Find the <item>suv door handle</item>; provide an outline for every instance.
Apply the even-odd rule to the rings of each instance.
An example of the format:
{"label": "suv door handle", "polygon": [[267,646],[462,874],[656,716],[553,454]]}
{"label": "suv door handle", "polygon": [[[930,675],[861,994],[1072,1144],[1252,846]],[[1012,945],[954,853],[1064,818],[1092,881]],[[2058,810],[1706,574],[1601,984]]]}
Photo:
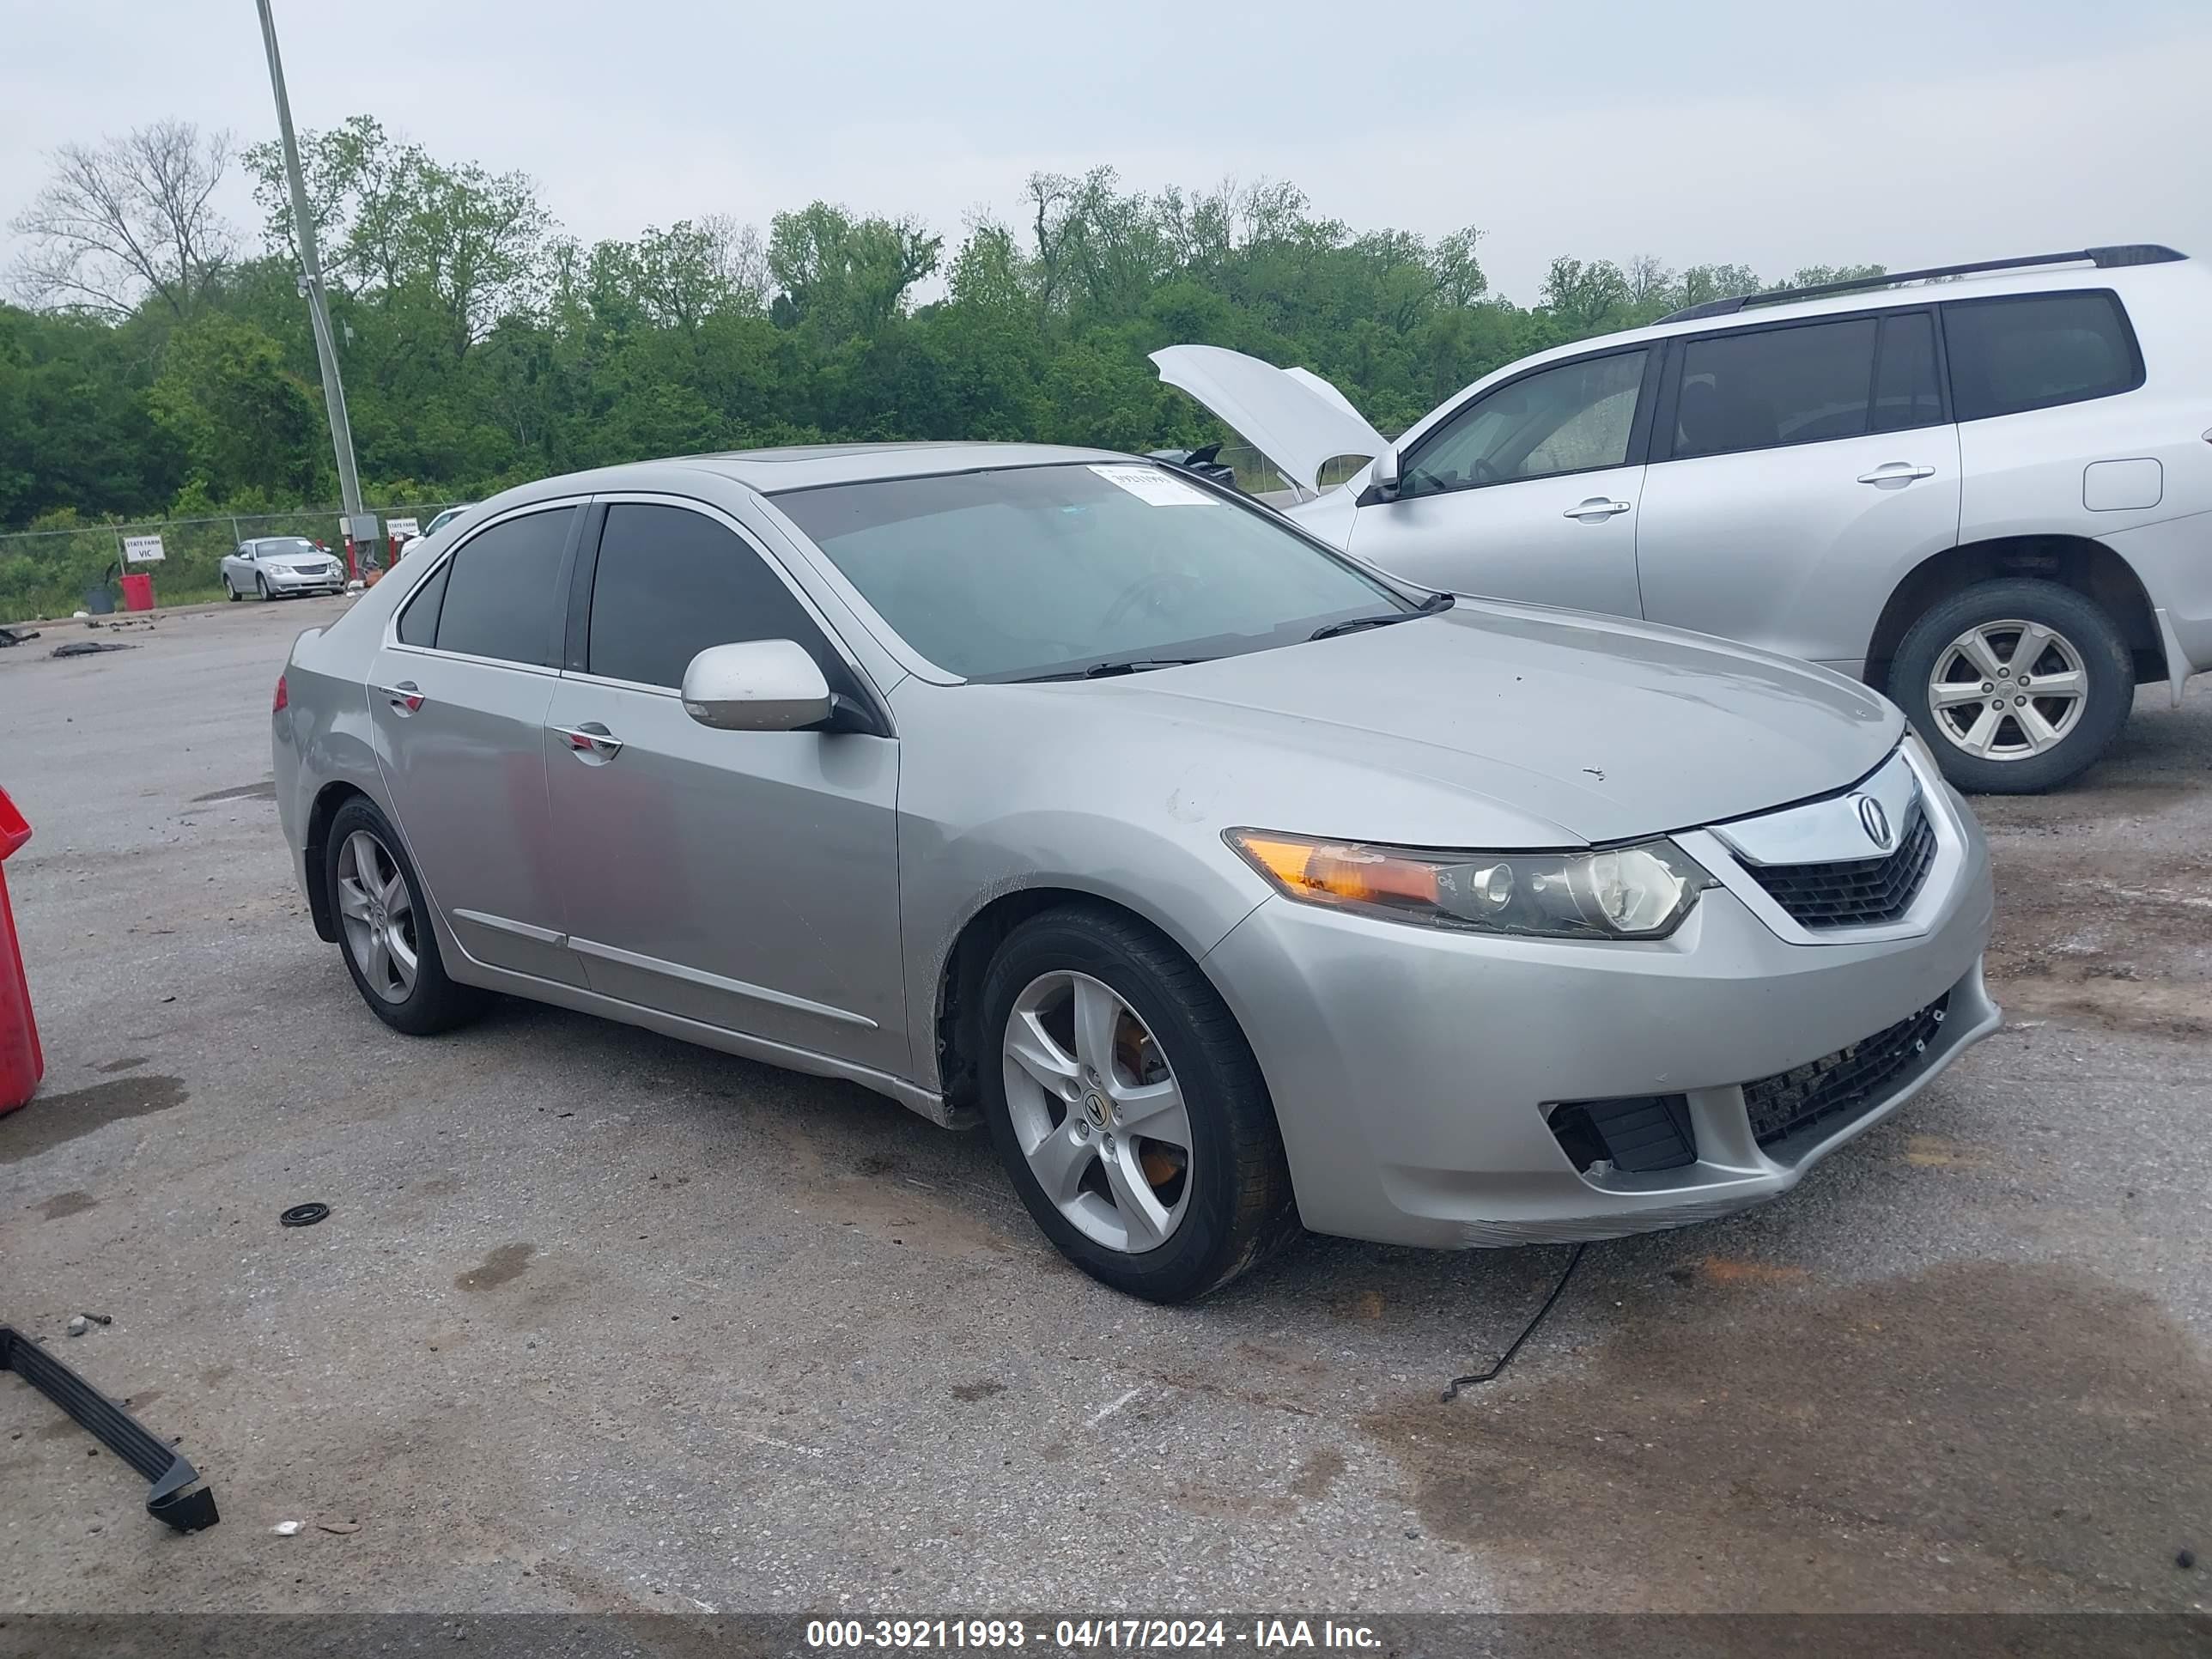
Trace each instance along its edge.
{"label": "suv door handle", "polygon": [[1563,516],[1585,522],[1601,522],[1615,515],[1632,510],[1632,503],[1595,495],[1563,512]]}
{"label": "suv door handle", "polygon": [[1869,485],[1901,484],[1934,476],[1936,468],[1927,465],[1914,465],[1909,463],[1899,461],[1885,464],[1870,471],[1859,475],[1856,481]]}
{"label": "suv door handle", "polygon": [[403,680],[396,684],[388,686],[371,685],[368,690],[388,699],[394,710],[408,716],[419,711],[426,700],[414,682]]}
{"label": "suv door handle", "polygon": [[574,727],[552,726],[549,729],[563,738],[570,752],[589,763],[603,763],[614,758],[623,747],[623,741],[612,736],[604,724],[592,720]]}

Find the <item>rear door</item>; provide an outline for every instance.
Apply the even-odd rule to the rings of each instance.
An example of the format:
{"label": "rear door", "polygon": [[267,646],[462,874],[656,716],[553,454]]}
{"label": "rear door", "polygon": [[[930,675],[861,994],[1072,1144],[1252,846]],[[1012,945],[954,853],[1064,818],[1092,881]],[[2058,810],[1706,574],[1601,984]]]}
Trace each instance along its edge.
{"label": "rear door", "polygon": [[1936,319],[1928,308],[1902,308],[1692,335],[1673,341],[1644,491],[1636,555],[1645,614],[1650,619],[1737,640],[1858,673],[1884,603],[1907,570],[1956,542],[1960,499],[1959,439],[1944,400]]}
{"label": "rear door", "polygon": [[580,986],[582,969],[560,941],[565,925],[546,804],[545,720],[556,687],[566,605],[566,574],[586,509],[575,501],[520,509],[479,529],[431,572],[399,611],[373,664],[368,690],[380,768],[400,829],[422,879],[461,948],[478,962]]}
{"label": "rear door", "polygon": [[831,687],[873,708],[878,702],[805,602],[733,521],[695,502],[606,497],[605,527],[578,574],[579,610],[568,648],[569,667],[548,708],[548,781],[572,947],[583,959],[592,989],[637,1005],[902,1075],[909,1070],[899,927],[896,827],[898,746],[893,738],[856,732],[739,732],[708,728],[687,715],[678,691],[691,657],[714,644],[792,638],[812,652]]}
{"label": "rear door", "polygon": [[1526,600],[1632,617],[1640,614],[1635,543],[1655,352],[1640,345],[1546,365],[1486,390],[1423,436],[1401,458],[1401,486],[1396,499],[1362,504],[1354,517],[1348,551],[1364,561],[1416,582],[1478,595]]}

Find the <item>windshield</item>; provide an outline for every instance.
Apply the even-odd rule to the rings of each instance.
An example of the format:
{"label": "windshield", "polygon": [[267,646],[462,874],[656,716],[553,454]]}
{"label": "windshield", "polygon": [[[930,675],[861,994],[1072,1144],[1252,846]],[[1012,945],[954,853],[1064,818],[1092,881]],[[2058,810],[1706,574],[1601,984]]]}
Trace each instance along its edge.
{"label": "windshield", "polygon": [[836,485],[781,494],[774,499],[896,630],[929,659],[969,679],[1009,680],[1077,672],[1104,664],[1162,664],[1244,653],[1301,641],[1331,623],[1414,609],[1377,580],[1328,555],[1272,518],[1155,465],[1133,463],[1060,465]]}
{"label": "windshield", "polygon": [[262,556],[276,555],[312,554],[319,551],[308,539],[299,538],[263,539],[256,544],[258,551]]}

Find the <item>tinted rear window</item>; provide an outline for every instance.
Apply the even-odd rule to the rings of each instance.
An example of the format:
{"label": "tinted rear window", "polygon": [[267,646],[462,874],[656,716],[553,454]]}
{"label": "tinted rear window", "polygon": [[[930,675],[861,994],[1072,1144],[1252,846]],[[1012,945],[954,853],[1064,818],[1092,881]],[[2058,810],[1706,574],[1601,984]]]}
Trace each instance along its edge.
{"label": "tinted rear window", "polygon": [[2131,390],[2143,380],[2134,341],[2116,296],[2106,290],[1951,301],[1942,308],[1956,417],[1972,420],[2108,396]]}
{"label": "tinted rear window", "polygon": [[570,507],[532,514],[498,524],[471,538],[452,559],[437,623],[436,646],[440,649],[540,665],[557,664],[557,632],[567,606],[558,580],[563,554],[577,508]]}
{"label": "tinted rear window", "polygon": [[1867,432],[1877,330],[1876,319],[1865,319],[1781,327],[1744,335],[1691,338],[1684,346],[1674,453],[1678,457],[1706,455],[1861,435]]}

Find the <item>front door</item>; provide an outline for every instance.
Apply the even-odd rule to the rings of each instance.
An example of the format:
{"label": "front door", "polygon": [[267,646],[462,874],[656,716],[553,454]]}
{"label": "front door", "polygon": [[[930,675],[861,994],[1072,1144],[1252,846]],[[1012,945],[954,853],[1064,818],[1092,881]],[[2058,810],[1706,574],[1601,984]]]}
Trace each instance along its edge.
{"label": "front door", "polygon": [[625,1001],[901,1075],[910,1072],[900,945],[896,836],[896,741],[859,733],[730,732],[703,726],[687,715],[678,692],[690,658],[709,646],[766,638],[794,638],[815,654],[833,689],[858,693],[853,670],[786,581],[728,521],[685,504],[618,500],[609,504],[591,582],[580,668],[562,678],[547,714],[549,796],[557,833],[571,948],[582,958],[592,988]]}
{"label": "front door", "polygon": [[1355,514],[1348,551],[1372,565],[1415,582],[1475,595],[1516,599],[1632,617],[1640,615],[1636,547],[1643,474],[1638,416],[1650,352],[1638,347],[1542,367],[1486,391],[1423,436],[1403,456],[1398,498],[1362,506]]}
{"label": "front door", "polygon": [[1934,321],[1925,310],[1899,311],[1692,337],[1679,343],[1668,375],[1639,514],[1638,558],[1646,617],[1859,673],[1883,605],[1906,571],[1955,543],[1960,516],[1959,429],[1946,420],[1937,371]]}
{"label": "front door", "polygon": [[564,558],[583,509],[566,505],[501,519],[474,535],[424,581],[399,614],[395,639],[373,659],[368,692],[380,764],[399,829],[430,895],[464,951],[478,962],[580,985],[581,969],[559,942],[564,922],[546,807],[544,723],[558,684],[558,645],[565,608]]}

